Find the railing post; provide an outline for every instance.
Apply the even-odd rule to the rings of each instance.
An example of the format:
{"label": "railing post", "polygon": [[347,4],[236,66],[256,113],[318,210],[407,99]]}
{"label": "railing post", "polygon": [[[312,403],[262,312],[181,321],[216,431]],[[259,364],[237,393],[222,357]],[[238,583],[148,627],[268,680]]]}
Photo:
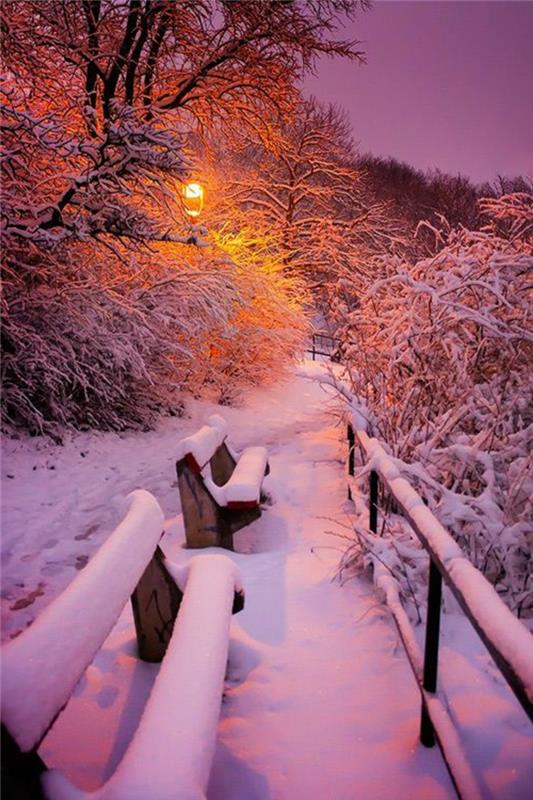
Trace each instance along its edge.
{"label": "railing post", "polygon": [[369,527],[372,532],[376,534],[377,533],[378,513],[378,502],[379,480],[378,474],[375,470],[371,470],[369,481]]}
{"label": "railing post", "polygon": [[315,358],[315,334],[313,334],[312,337],[312,359],[314,362]]}
{"label": "railing post", "polygon": [[[424,662],[423,687],[426,691],[434,693],[437,687],[438,657],[440,626],[440,619],[442,588],[442,577],[434,561],[430,559],[429,579]],[[420,738],[423,745],[429,748],[435,744],[435,735],[433,725],[423,701],[422,706]]]}
{"label": "railing post", "polygon": [[[355,472],[355,436],[353,428],[351,424],[348,424],[347,428],[348,452],[348,476],[354,476]],[[348,499],[352,501],[352,494],[351,489],[350,482],[348,482]]]}

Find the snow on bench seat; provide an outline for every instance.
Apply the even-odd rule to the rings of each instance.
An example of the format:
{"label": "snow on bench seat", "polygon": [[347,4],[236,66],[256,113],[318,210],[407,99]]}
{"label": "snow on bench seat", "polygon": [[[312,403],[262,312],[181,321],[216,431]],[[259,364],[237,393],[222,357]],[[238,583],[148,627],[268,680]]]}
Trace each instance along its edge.
{"label": "snow on bench seat", "polygon": [[[231,560],[221,555],[204,555],[193,558],[189,563],[185,587],[179,570],[179,579],[184,596],[168,649],[134,737],[115,772],[105,785],[94,792],[84,792],[74,787],[62,773],[51,771],[43,777],[49,800],[199,800],[205,798],[214,750],[227,660],[229,632],[235,589],[240,587],[237,569]],[[167,563],[169,571],[173,572],[172,565]]]}
{"label": "snow on bench seat", "polygon": [[254,507],[259,504],[262,483],[265,473],[268,457],[266,447],[250,447],[243,451],[232,475],[223,488],[226,504],[230,508]]}

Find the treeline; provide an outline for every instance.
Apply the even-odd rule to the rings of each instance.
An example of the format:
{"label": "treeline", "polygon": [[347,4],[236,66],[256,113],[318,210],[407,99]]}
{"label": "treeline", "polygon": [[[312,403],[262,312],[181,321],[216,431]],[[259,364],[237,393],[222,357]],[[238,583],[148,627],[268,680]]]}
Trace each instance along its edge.
{"label": "treeline", "polygon": [[377,198],[387,203],[392,214],[407,224],[410,232],[414,231],[422,220],[440,227],[444,219],[450,227],[463,226],[471,230],[479,228],[488,221],[479,200],[483,198],[497,198],[507,194],[520,193],[533,194],[533,181],[523,176],[508,177],[500,176],[495,181],[476,185],[468,177],[461,175],[451,175],[437,170],[423,171],[391,157],[385,158],[365,154],[357,157],[357,166],[367,174],[371,188]]}

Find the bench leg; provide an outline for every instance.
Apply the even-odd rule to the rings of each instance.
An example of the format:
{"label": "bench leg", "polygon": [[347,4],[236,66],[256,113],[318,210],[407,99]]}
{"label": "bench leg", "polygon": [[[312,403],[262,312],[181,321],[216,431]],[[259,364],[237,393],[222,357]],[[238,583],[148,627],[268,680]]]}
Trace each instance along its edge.
{"label": "bench leg", "polygon": [[140,579],[131,597],[132,606],[137,637],[139,656],[143,661],[160,663],[164,656],[173,631],[175,621],[183,595],[168,572],[164,564],[164,555],[158,546],[155,553]]}
{"label": "bench leg", "polygon": [[36,751],[24,752],[23,753],[3,723],[1,729],[1,744],[2,758],[1,781],[1,796],[7,800],[45,800],[45,796],[41,787],[41,775],[48,769]]}
{"label": "bench leg", "polygon": [[234,551],[233,538],[233,532],[231,524],[231,517],[226,509],[220,509],[219,511],[217,523],[218,545],[219,546],[230,551]]}

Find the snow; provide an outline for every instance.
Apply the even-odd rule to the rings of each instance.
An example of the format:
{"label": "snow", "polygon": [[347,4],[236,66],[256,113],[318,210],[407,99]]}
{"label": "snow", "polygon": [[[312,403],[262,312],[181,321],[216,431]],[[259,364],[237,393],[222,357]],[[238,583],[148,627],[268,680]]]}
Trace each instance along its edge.
{"label": "snow", "polygon": [[479,625],[511,665],[525,686],[529,699],[533,704],[533,637],[523,624],[515,617],[483,575],[465,558],[451,560],[447,565],[451,576],[466,601]]}
{"label": "snow", "polygon": [[218,429],[224,437],[227,435],[227,424],[225,420],[221,415],[217,414],[213,414],[208,417],[208,424],[212,427]]}
{"label": "snow", "polygon": [[[223,407],[229,437],[240,450],[250,445],[267,447],[271,471],[264,484],[273,501],[260,518],[234,535],[236,552],[226,554],[239,567],[246,592],[246,608],[231,620],[228,665],[214,758],[207,791],[207,800],[290,800],[294,798],[350,800],[356,795],[373,800],[442,800],[456,797],[437,748],[428,751],[418,743],[420,695],[390,614],[364,572],[341,584],[335,577],[343,549],[352,543],[354,505],[346,499],[344,426],[336,424],[341,412],[333,390],[295,376],[273,388],[252,390],[242,408]],[[187,580],[187,567],[199,552],[185,549],[175,474],[176,442],[197,430],[219,407],[197,401],[187,404],[188,417],[162,421],[157,431],[141,434],[81,434],[59,448],[36,438],[4,442],[4,636],[8,638],[26,625],[72,580],[79,556],[91,557],[114,524],[114,497],[141,485],[156,496],[166,516],[162,546],[174,573]],[[40,747],[41,757],[84,791],[96,791],[110,779],[131,742],[160,668],[136,660],[133,620],[128,606],[76,689],[73,697]],[[439,684],[447,696],[460,743],[480,780],[486,797],[499,800],[524,800],[532,784],[531,733],[525,715],[460,613],[443,615]],[[167,705],[165,724],[179,723],[180,711]],[[207,550],[199,554],[201,559],[220,551]]]}
{"label": "snow", "polygon": [[[467,759],[459,737],[443,701],[439,695],[425,692],[428,713],[430,717],[437,737],[446,744],[446,756],[454,774],[461,798],[465,800],[481,800],[483,793]],[[397,582],[381,562],[374,560],[374,579],[376,586],[384,592],[387,604],[392,612],[417,681],[422,685],[423,668],[423,656],[407,614],[401,604]]]}
{"label": "snow", "polygon": [[232,475],[224,487],[226,504],[234,502],[254,502],[259,503],[261,486],[264,476],[267,463],[267,450],[263,447],[251,447],[245,449],[241,455]]}
{"label": "snow", "polygon": [[146,491],[138,490],[130,495],[131,506],[127,515],[92,560],[88,568],[78,576],[58,598],[44,610],[32,627],[2,649],[2,719],[23,750],[31,749],[40,739],[59,710],[64,706],[86,668],[113,627],[152,555],[163,530],[163,514],[155,498]]}
{"label": "snow", "polygon": [[177,455],[178,461],[190,453],[200,468],[205,485],[219,506],[226,506],[231,503],[259,503],[261,487],[268,458],[267,450],[263,447],[249,447],[239,454],[235,451],[228,450],[237,463],[234,471],[228,481],[222,486],[217,485],[213,481],[209,462],[216,449],[223,443],[227,435],[227,423],[219,414],[212,414],[208,420],[209,425],[204,425],[199,431],[181,441],[178,446]]}
{"label": "snow", "polygon": [[176,452],[176,460],[182,460],[187,454],[191,454],[200,468],[205,468],[216,449],[220,446],[224,438],[224,434],[217,428],[209,425],[205,425],[195,433],[179,442]]}
{"label": "snow", "polygon": [[168,649],[133,739],[115,773],[101,789],[89,795],[80,794],[61,773],[54,771],[45,776],[45,789],[50,800],[73,800],[87,796],[100,800],[198,800],[205,797],[214,749],[227,659],[229,629],[235,585],[238,580],[235,565],[221,554],[193,558],[189,563],[186,589]]}
{"label": "snow", "polygon": [[[533,638],[528,630],[505,605],[495,590],[478,570],[464,556],[461,549],[425,504],[420,496],[401,475],[397,466],[377,439],[369,437],[365,425],[359,428],[361,417],[351,417],[355,432],[368,460],[367,469],[375,469],[384,479],[390,490],[413,524],[417,535],[436,556],[447,570],[480,627],[492,641],[525,686],[528,697],[533,703]],[[350,399],[351,408],[357,407],[357,401],[340,379],[331,374],[322,375],[315,369],[307,372],[308,377],[340,387],[344,396]],[[306,370],[301,370],[301,374],[306,374]]]}

